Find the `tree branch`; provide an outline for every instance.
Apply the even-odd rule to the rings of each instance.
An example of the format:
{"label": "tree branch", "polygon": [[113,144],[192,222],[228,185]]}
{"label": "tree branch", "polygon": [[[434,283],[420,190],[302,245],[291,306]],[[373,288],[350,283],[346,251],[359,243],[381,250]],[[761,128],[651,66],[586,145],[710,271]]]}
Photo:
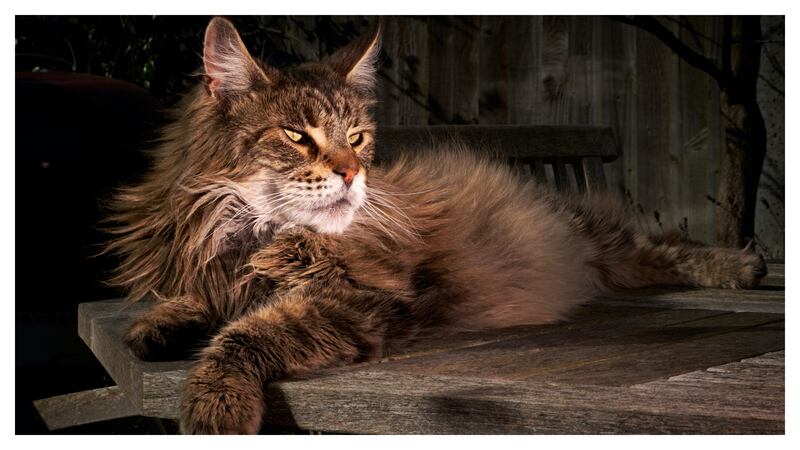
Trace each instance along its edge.
{"label": "tree branch", "polygon": [[629,25],[635,26],[653,35],[659,39],[681,58],[692,66],[705,72],[713,78],[722,86],[727,85],[730,76],[722,70],[710,59],[701,54],[696,52],[685,44],[667,28],[661,24],[658,20],[651,16],[609,16],[613,19]]}

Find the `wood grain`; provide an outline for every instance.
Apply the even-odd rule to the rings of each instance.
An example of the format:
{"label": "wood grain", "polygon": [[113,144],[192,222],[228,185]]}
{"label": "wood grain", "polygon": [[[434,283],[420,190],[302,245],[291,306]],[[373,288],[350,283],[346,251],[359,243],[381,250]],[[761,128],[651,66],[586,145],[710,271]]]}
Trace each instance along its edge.
{"label": "wood grain", "polygon": [[[386,88],[379,104],[380,125],[414,124],[435,123],[519,124],[524,125],[589,125],[610,127],[621,149],[622,158],[605,168],[609,186],[629,194],[633,211],[642,210],[640,221],[651,232],[684,228],[695,239],[714,244],[714,225],[718,212],[709,196],[716,197],[718,160],[725,148],[719,108],[719,87],[711,78],[678,58],[665,46],[646,32],[607,17],[522,16],[389,18],[400,25],[385,34],[387,81],[401,85]],[[718,60],[722,17],[700,16],[663,17],[662,21],[690,47]],[[758,237],[772,255],[782,256],[783,237],[777,233]],[[403,73],[413,74],[408,81]]]}
{"label": "wood grain", "polygon": [[[566,373],[573,378],[581,377],[580,384],[606,384],[619,380],[622,385],[634,376],[638,379],[657,378],[662,375],[673,375],[675,365],[688,370],[704,367],[705,362],[689,355],[676,357],[653,369],[618,374],[619,368],[616,364],[605,366],[606,362],[629,359],[631,364],[635,364],[648,353],[660,351],[670,345],[696,341],[719,334],[721,330],[730,331],[780,319],[781,315],[759,314],[722,314],[713,311],[686,310],[682,311],[667,311],[637,316],[629,320],[623,319],[600,324],[578,322],[550,328],[535,328],[526,335],[511,336],[499,341],[419,357],[383,363],[382,369],[407,373],[456,376],[479,376],[484,378],[514,380],[560,380]],[[772,331],[764,340],[751,343],[763,352],[776,349],[774,341],[779,339],[782,345],[783,330]],[[596,365],[601,369],[588,369]],[[742,357],[754,354],[745,352]],[[686,323],[692,326],[678,326]]]}
{"label": "wood grain", "polygon": [[277,425],[293,425],[336,432],[371,433],[459,433],[497,434],[502,433],[596,434],[601,433],[717,433],[732,434],[755,433],[783,433],[783,417],[777,417],[770,405],[723,404],[713,392],[664,397],[648,391],[616,387],[488,380],[477,378],[434,376],[418,376],[377,371],[361,371],[296,382],[286,381],[269,385],[267,400],[273,407],[268,413],[267,422]]}
{"label": "wood grain", "polygon": [[511,43],[504,38],[508,25],[505,17],[491,16],[482,16],[479,43],[479,90],[479,123],[483,125],[500,124],[509,124],[509,47]]}
{"label": "wood grain", "polygon": [[638,304],[644,304],[652,307],[690,309],[704,309],[739,312],[756,312],[783,313],[785,306],[785,294],[783,290],[734,290],[712,289],[679,290],[669,289],[646,289],[629,292],[623,292],[616,294],[612,297],[605,297],[597,300],[606,304],[623,306],[627,305],[634,306]]}
{"label": "wood grain", "polygon": [[[783,402],[783,314],[763,312],[735,313],[726,310],[679,308],[640,294],[636,302],[623,305],[604,300],[581,307],[570,321],[558,324],[520,327],[431,337],[380,361],[327,370],[298,379],[272,383],[268,388],[268,424],[335,432],[370,433],[780,433],[784,432]],[[152,305],[146,302],[129,305],[117,300],[80,305],[79,332],[119,386],[118,394],[130,400],[124,414],[141,414],[153,417],[177,418],[181,386],[192,361],[148,363],[137,360],[123,345],[120,337],[127,323]],[[783,291],[672,291],[676,297],[694,294],[699,305],[701,297],[747,296],[755,303],[768,296],[776,304]],[[770,264],[777,275],[783,267]]]}
{"label": "wood grain", "polygon": [[112,386],[92,390],[62,395],[34,401],[34,406],[49,430],[59,430],[64,428],[137,415],[139,412],[129,401],[122,390],[117,386]]}
{"label": "wood grain", "polygon": [[396,122],[402,125],[424,125],[428,123],[429,117],[428,99],[429,93],[429,81],[428,77],[430,61],[428,50],[428,23],[426,17],[403,17],[397,19],[399,36],[398,51],[396,59],[399,71],[399,116]]}
{"label": "wood grain", "polygon": [[[677,335],[684,338],[671,339],[659,336],[660,341],[655,345],[633,346],[634,351],[621,353],[602,360],[584,362],[572,367],[560,367],[537,376],[536,380],[550,380],[568,383],[587,383],[599,385],[627,386],[683,373],[705,367],[784,348],[784,334],[782,326],[767,324],[751,328],[747,327],[740,329],[736,326],[722,327],[718,330],[698,324],[666,335],[672,337]],[[683,336],[691,336],[690,340]]]}
{"label": "wood grain", "polygon": [[528,158],[552,159],[556,157],[566,160],[576,159],[584,157],[597,157],[607,161],[616,159],[618,152],[611,130],[607,128],[582,126],[530,126],[515,125],[493,126],[446,126],[408,126],[379,128],[377,138],[378,142],[377,157],[381,160],[389,159],[405,151],[417,149],[450,140],[456,140],[476,149],[482,149],[505,156],[523,159]]}
{"label": "wood grain", "polygon": [[430,122],[436,124],[446,123],[465,124],[474,124],[478,122],[479,110],[479,82],[478,78],[480,17],[474,16],[434,16],[429,18],[428,52],[432,55],[437,55],[429,61],[429,96]]}

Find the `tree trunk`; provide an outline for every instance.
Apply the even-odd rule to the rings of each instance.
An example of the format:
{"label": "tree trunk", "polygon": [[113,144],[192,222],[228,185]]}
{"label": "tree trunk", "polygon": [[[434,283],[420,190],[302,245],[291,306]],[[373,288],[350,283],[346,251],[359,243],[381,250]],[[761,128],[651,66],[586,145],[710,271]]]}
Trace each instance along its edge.
{"label": "tree trunk", "polygon": [[718,202],[718,212],[716,222],[716,236],[717,244],[729,247],[742,247],[746,239],[753,238],[754,232],[756,201],[758,186],[766,150],[766,131],[763,118],[756,101],[745,103],[734,100],[724,91],[721,95],[721,109],[725,125],[725,150],[721,167],[717,198]]}
{"label": "tree trunk", "polygon": [[732,247],[741,247],[746,240],[754,237],[755,212],[758,186],[766,150],[766,131],[763,117],[757,102],[757,82],[760,64],[761,46],[760,16],[724,17],[723,48],[723,72],[731,75],[721,83],[721,100],[720,105],[725,127],[725,150],[721,166],[717,198],[718,202],[716,229],[717,244]]}

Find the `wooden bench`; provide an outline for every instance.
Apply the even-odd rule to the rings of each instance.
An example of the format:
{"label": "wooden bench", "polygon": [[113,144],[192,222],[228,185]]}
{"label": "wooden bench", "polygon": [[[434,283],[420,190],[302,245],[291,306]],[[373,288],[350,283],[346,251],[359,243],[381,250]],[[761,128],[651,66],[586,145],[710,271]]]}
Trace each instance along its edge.
{"label": "wooden bench", "polygon": [[467,145],[471,148],[491,152],[528,171],[540,182],[555,184],[559,190],[568,191],[575,190],[582,192],[607,188],[602,163],[614,161],[618,156],[618,149],[611,128],[586,126],[551,126],[495,125],[490,126],[440,125],[436,126],[401,126],[380,128],[378,135],[379,150],[376,155],[379,161],[389,159],[406,151],[425,147],[437,142],[456,141]]}
{"label": "wooden bench", "polygon": [[[573,319],[562,324],[517,327],[476,333],[463,333],[418,343],[401,354],[389,355],[381,361],[323,371],[308,377],[269,384],[266,425],[332,432],[357,433],[784,433],[784,297],[783,264],[769,264],[769,274],[760,289],[748,291],[697,289],[631,291],[581,307]],[[146,302],[129,305],[118,299],[79,305],[79,334],[118,385],[36,401],[35,405],[50,429],[133,415],[177,419],[180,388],[192,361],[150,363],[137,360],[120,341],[127,324],[153,304]],[[616,147],[610,129],[583,127],[389,127],[378,135],[383,158],[437,139],[457,137],[466,143],[500,150],[502,155],[562,189],[584,191],[604,188],[602,162],[616,158]]]}

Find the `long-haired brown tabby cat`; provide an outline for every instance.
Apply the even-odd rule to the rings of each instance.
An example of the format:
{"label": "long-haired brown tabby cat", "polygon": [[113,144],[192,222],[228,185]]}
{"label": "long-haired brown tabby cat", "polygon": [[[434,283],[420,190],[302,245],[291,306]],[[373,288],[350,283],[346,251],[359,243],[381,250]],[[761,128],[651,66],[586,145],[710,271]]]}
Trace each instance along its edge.
{"label": "long-haired brown tabby cat", "polygon": [[736,288],[755,286],[766,271],[762,258],[752,252],[710,247],[673,237],[644,236],[627,227],[618,204],[600,196],[567,198],[526,180],[500,165],[458,149],[419,152],[386,168],[370,167],[377,144],[372,109],[375,104],[375,62],[380,48],[377,29],[322,61],[280,70],[254,62],[231,23],[217,17],[207,27],[204,48],[205,81],[186,98],[175,121],[165,129],[151,170],[139,185],[123,190],[117,198],[113,241],[108,248],[124,258],[113,282],[128,289],[131,300],[150,294],[159,300],[154,309],[136,321],[124,336],[132,351],[143,359],[178,358],[201,339],[214,335],[185,384],[181,408],[181,430],[186,433],[256,433],[261,425],[264,384],[303,371],[376,358],[429,330],[473,329],[554,322],[603,290],[661,284]]}

